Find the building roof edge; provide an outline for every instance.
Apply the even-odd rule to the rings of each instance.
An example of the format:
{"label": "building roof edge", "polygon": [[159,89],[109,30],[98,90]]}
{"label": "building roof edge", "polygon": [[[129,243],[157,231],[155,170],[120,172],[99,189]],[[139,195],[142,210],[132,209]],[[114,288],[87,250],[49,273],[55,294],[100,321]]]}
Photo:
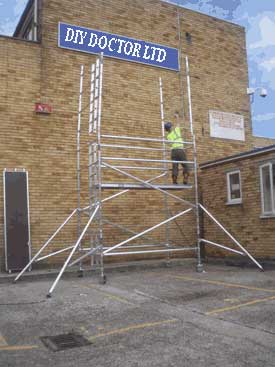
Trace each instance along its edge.
{"label": "building roof edge", "polygon": [[245,27],[241,25],[234,22],[216,17],[199,11],[191,9],[188,8],[183,5],[177,4],[173,2],[170,0],[158,0],[166,3],[184,10],[198,14],[212,19],[217,20],[242,29],[245,31]]}
{"label": "building roof edge", "polygon": [[22,14],[17,25],[12,37],[17,37],[21,29],[28,14],[33,4],[34,0],[28,0],[28,1]]}
{"label": "building roof edge", "polygon": [[203,169],[228,163],[248,158],[262,154],[263,154],[271,152],[275,152],[275,144],[264,147],[252,149],[253,150],[240,153],[230,156],[211,161],[206,162],[199,165],[200,168]]}

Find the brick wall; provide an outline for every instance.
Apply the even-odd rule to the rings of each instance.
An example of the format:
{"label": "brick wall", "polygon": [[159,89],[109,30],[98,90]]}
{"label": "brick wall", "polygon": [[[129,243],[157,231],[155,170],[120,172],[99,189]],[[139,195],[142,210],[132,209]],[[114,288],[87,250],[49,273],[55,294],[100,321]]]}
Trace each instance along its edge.
{"label": "brick wall", "polygon": [[[226,228],[252,255],[261,258],[274,258],[275,254],[274,241],[274,218],[262,218],[260,180],[259,166],[263,163],[275,158],[274,153],[267,153],[250,158],[244,159],[235,162],[222,164],[212,167],[202,169],[200,178],[203,194],[203,202],[205,206]],[[227,205],[227,195],[226,172],[240,169],[242,190],[242,204]],[[231,240],[205,215],[203,224],[204,232],[204,238],[217,243],[228,245],[236,249]],[[206,254],[210,256],[231,256],[230,253],[219,249],[207,246]]]}
{"label": "brick wall", "polygon": [[[80,65],[84,64],[86,71],[95,60],[95,56],[57,48],[58,21],[60,21],[179,48],[178,16],[177,7],[158,0],[120,0],[112,1],[76,0],[42,1],[41,44],[37,44],[0,37],[0,76],[1,88],[0,92],[1,154],[0,169],[22,167],[29,171],[30,189],[31,229],[33,252],[40,246],[77,205],[76,190],[76,132]],[[245,92],[248,82],[244,28],[180,8],[181,45],[182,55],[188,54],[190,63],[194,124],[198,148],[199,161],[210,160],[252,148],[249,99]],[[159,76],[163,78],[165,110],[165,119],[172,119],[175,110],[180,110],[182,101],[180,80],[183,80],[185,121],[187,121],[187,98],[184,66],[181,74],[166,70],[108,58],[104,65],[102,131],[109,134],[154,137],[160,137]],[[106,215],[121,224],[125,224],[135,231],[141,230],[157,223],[165,218],[162,205],[162,195],[141,191],[132,193],[105,206]],[[209,138],[208,109],[243,114],[245,120],[246,142]],[[195,243],[194,231],[189,229],[195,220],[190,214],[186,219],[177,221],[179,225],[173,224],[171,232],[175,242],[189,245]],[[87,205],[87,136],[83,131],[82,140],[82,185],[83,189],[82,206]],[[55,241],[55,248],[61,248],[65,242],[72,243],[76,237],[76,227],[74,219],[66,232]],[[37,115],[33,112],[35,101],[52,104],[53,113],[47,116]],[[106,241],[115,243],[124,237],[115,230],[106,227]],[[150,179],[155,172],[144,171],[137,174]],[[172,211],[179,211],[183,207],[171,201]],[[183,198],[193,199],[193,193],[181,192]],[[185,37],[186,31],[192,35],[192,42],[188,43]],[[184,228],[186,239],[182,239],[179,226]],[[163,234],[163,230],[154,235],[156,242]],[[83,129],[87,129],[87,113],[83,120]],[[3,239],[0,245],[3,260]],[[87,79],[84,85],[87,91],[88,85]],[[2,213],[0,223],[4,223]]]}
{"label": "brick wall", "polygon": [[255,148],[259,148],[275,144],[275,139],[271,138],[260,137],[254,136],[253,139],[253,145]]}

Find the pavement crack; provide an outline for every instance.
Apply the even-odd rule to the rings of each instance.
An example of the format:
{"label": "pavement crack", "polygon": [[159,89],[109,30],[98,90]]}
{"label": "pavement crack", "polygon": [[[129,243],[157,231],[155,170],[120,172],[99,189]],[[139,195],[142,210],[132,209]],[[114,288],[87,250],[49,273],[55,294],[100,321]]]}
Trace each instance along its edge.
{"label": "pavement crack", "polygon": [[15,306],[28,305],[32,305],[39,304],[47,302],[47,300],[39,300],[41,301],[26,302],[10,303],[0,303],[0,306]]}
{"label": "pavement crack", "polygon": [[252,330],[259,331],[260,331],[267,334],[274,336],[275,334],[275,332],[273,332],[269,330],[264,329],[260,327],[256,327],[244,324],[240,322],[234,320],[230,320],[220,317],[216,317],[214,318],[223,321],[228,322],[232,324],[244,327]]}
{"label": "pavement crack", "polygon": [[174,307],[178,307],[180,305],[174,304],[168,301],[158,297],[145,293],[135,289],[134,291],[135,293],[144,297],[158,301],[162,303],[167,304]]}

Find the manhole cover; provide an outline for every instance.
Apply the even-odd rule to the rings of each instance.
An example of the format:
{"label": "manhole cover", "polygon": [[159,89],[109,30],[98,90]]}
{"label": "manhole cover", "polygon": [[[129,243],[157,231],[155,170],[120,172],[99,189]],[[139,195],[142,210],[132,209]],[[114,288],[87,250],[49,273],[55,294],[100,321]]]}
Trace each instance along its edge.
{"label": "manhole cover", "polygon": [[81,335],[73,333],[69,333],[65,334],[62,334],[54,336],[48,336],[42,337],[40,338],[44,345],[49,349],[53,351],[58,351],[79,347],[86,346],[91,344],[91,342]]}

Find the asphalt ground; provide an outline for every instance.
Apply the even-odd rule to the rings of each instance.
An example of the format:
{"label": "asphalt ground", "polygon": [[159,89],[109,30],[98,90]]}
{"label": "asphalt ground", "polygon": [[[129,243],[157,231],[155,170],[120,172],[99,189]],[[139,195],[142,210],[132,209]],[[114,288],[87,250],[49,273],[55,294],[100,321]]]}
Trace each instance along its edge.
{"label": "asphalt ground", "polygon": [[[180,266],[134,269],[123,272],[118,271],[108,274],[107,284],[101,286],[96,275],[86,275],[82,278],[74,276],[61,280],[51,298],[45,298],[54,279],[49,278],[35,279],[35,277],[24,279],[15,284],[8,282],[0,284],[0,367],[38,367],[42,366],[73,367],[91,366],[102,367],[146,366],[156,367],[241,366],[275,366],[275,270],[260,272],[255,268],[242,268],[217,265],[205,265],[205,273],[195,273],[195,264],[186,263]],[[57,351],[50,350],[43,342],[41,337],[72,333],[85,337],[89,345]]]}

